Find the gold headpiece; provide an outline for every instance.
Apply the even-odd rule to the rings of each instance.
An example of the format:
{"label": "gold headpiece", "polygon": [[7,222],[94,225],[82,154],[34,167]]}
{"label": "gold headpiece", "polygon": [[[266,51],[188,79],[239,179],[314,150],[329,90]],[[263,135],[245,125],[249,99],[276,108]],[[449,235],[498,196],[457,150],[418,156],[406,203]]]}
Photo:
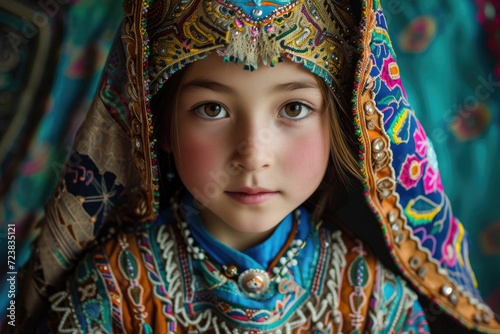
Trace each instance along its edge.
{"label": "gold headpiece", "polygon": [[224,55],[226,61],[244,63],[246,69],[255,70],[259,62],[272,66],[285,56],[298,63],[302,63],[305,67],[326,80],[334,90],[338,89],[349,94],[352,83],[358,42],[356,30],[359,20],[354,14],[349,1],[287,0],[266,1],[258,0],[183,0],[171,1],[159,0],[150,4],[147,15],[147,33],[150,49],[148,73],[151,93],[155,94],[169,77],[179,69],[203,57],[216,50]]}

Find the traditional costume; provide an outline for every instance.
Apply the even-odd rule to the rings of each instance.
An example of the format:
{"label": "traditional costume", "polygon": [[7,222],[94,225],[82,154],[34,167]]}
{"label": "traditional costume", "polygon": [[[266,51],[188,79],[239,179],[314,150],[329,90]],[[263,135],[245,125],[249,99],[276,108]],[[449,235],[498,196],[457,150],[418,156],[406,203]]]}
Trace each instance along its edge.
{"label": "traditional costume", "polygon": [[[120,35],[111,52],[96,98],[75,142],[74,151],[51,200],[33,256],[25,270],[18,302],[25,316],[18,331],[47,330],[63,332],[174,333],[292,333],[426,332],[471,327],[481,332],[500,333],[500,325],[479,294],[468,258],[469,240],[460,222],[455,218],[442,187],[434,151],[407,100],[380,4],[371,0],[354,5],[350,1],[286,0],[277,2],[228,0],[129,1],[124,4],[125,17]],[[160,210],[159,170],[150,103],[175,72],[213,52],[220,52],[226,60],[244,63],[246,68],[254,71],[261,62],[272,67],[286,56],[327,81],[340,105],[352,104],[352,126],[359,145],[359,166],[365,178],[360,188],[349,191],[350,200],[341,208],[325,208],[324,219],[314,220],[302,206],[283,220],[268,241],[239,253],[216,241],[204,228],[189,193],[181,201]],[[41,309],[49,309],[40,326]],[[383,232],[378,236],[371,231],[377,227]],[[376,258],[370,248],[378,250]]]}

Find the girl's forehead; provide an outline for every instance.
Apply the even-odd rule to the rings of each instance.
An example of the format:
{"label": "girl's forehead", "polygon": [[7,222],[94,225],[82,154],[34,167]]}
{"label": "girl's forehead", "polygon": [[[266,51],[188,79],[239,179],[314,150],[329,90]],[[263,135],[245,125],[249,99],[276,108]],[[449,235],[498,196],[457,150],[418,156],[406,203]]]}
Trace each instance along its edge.
{"label": "girl's forehead", "polygon": [[232,86],[237,85],[250,85],[271,86],[295,82],[302,82],[306,85],[318,87],[318,77],[310,71],[300,64],[295,63],[287,59],[280,63],[278,63],[271,67],[260,63],[256,70],[250,71],[244,68],[244,64],[231,62],[225,62],[223,57],[219,56],[217,53],[213,53],[205,58],[187,66],[185,76],[183,82],[183,87],[188,85],[193,82],[206,81],[214,81]]}

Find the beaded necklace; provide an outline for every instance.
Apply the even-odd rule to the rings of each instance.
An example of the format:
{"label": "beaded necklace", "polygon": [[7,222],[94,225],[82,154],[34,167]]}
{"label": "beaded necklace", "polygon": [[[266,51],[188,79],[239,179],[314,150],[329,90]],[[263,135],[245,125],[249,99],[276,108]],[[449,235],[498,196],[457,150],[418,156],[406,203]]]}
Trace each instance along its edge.
{"label": "beaded necklace", "polygon": [[[300,216],[301,212],[298,209],[293,212],[293,222],[292,229],[282,249],[269,265],[267,271],[259,269],[248,269],[240,273],[236,264],[219,264],[218,268],[218,272],[221,282],[209,288],[212,289],[224,284],[229,279],[236,280],[241,291],[249,297],[257,297],[268,291],[271,283],[274,282],[279,283],[287,273],[290,267],[298,265],[297,257],[301,249],[304,248],[312,233],[312,230],[304,240],[296,239],[297,227],[300,222]],[[218,262],[209,257],[205,250],[198,245],[194,239],[190,230],[189,225],[184,218],[178,204],[173,204],[172,209],[173,215],[177,223],[185,242],[188,253],[190,253],[194,260],[203,261],[208,259],[212,262]]]}

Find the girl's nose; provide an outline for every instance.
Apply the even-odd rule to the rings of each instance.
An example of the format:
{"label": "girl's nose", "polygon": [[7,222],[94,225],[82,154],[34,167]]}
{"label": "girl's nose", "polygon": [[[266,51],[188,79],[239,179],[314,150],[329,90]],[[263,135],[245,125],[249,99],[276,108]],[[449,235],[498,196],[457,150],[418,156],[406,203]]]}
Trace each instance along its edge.
{"label": "girl's nose", "polygon": [[263,127],[246,125],[244,129],[239,130],[240,134],[237,138],[240,138],[236,145],[233,159],[233,163],[236,167],[241,168],[247,171],[258,171],[270,167],[272,163],[272,133],[270,130]]}

